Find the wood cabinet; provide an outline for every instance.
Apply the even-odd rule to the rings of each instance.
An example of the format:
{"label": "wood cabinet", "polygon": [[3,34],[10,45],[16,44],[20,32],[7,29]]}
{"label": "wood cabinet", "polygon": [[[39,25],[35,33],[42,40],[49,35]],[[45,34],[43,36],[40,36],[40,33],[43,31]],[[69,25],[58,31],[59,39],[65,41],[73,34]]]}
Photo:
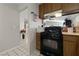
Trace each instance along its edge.
{"label": "wood cabinet", "polygon": [[79,4],[77,3],[64,3],[63,5],[62,3],[62,7],[61,5],[63,12],[66,12],[74,10],[79,9]]}
{"label": "wood cabinet", "polygon": [[[79,56],[79,36],[69,35],[63,35],[63,48],[64,56]],[[40,33],[36,33],[36,49],[39,49],[40,51],[40,42],[41,44],[40,39]]]}
{"label": "wood cabinet", "polygon": [[40,44],[41,46],[40,42],[41,44],[40,39],[40,33],[36,33],[36,49],[40,50]]}
{"label": "wood cabinet", "polygon": [[44,18],[44,12],[45,12],[44,8],[44,4],[40,5],[39,6],[39,18],[43,18],[42,19]]}
{"label": "wood cabinet", "polygon": [[77,49],[76,51],[77,45],[77,37],[76,36],[64,35],[63,38],[63,43],[64,55],[67,56],[76,56],[77,54]]}
{"label": "wood cabinet", "polygon": [[48,13],[58,10],[62,9],[61,8],[61,4],[57,3],[42,3],[44,4],[40,4],[39,7],[39,17],[43,19],[44,18],[44,14]]}
{"label": "wood cabinet", "polygon": [[44,14],[52,12],[58,10],[63,10],[63,13],[69,13],[73,11],[71,10],[75,10],[76,11],[77,10],[78,12],[79,7],[79,3],[42,3],[44,4],[40,4],[39,7],[39,17],[43,19],[44,18]]}

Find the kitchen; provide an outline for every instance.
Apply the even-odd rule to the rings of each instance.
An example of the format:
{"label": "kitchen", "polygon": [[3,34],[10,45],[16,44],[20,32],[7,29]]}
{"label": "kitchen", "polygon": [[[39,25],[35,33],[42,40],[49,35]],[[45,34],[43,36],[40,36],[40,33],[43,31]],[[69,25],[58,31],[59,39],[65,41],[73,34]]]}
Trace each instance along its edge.
{"label": "kitchen", "polygon": [[[78,52],[79,48],[79,43],[78,45],[79,41],[79,23],[78,25],[79,21],[79,7],[78,6],[79,4],[74,3],[70,4],[64,3],[63,4],[59,3],[42,3],[44,4],[40,4],[39,7],[39,18],[42,19],[43,24],[42,22],[42,28],[38,27],[40,28],[37,28],[36,37],[36,50],[37,48],[40,52],[42,49],[44,49],[45,53],[43,54],[47,55],[51,55],[54,53],[50,54],[51,52],[49,54],[49,51],[45,51],[46,50],[51,50],[46,48],[46,49],[42,48],[45,46],[41,46],[45,44],[42,42],[44,39],[44,37],[42,40],[41,36],[42,36],[41,32],[47,33],[45,31],[46,26],[47,27],[49,28],[54,26],[59,26],[63,28],[62,31],[63,41],[62,45],[64,45],[62,47],[64,48],[61,48],[63,52],[60,52],[65,56],[78,56],[79,54],[79,50]],[[52,30],[54,28],[50,29]],[[48,35],[49,34],[45,35],[48,36]],[[49,43],[46,41],[45,41],[45,42]],[[55,47],[57,45],[56,43]],[[49,30],[48,28],[47,30]],[[47,39],[46,37],[45,39]],[[53,43],[55,43],[54,41]]]}
{"label": "kitchen", "polygon": [[[57,0],[47,1],[47,0],[43,1],[45,0],[38,1],[38,0],[33,1],[28,0],[24,1],[26,0],[12,0],[14,1],[10,0],[11,1],[7,2],[8,0],[5,2],[6,1],[1,2],[0,0],[0,54],[1,58],[9,58],[11,59],[11,57],[17,59],[28,59],[32,58],[37,59],[39,58],[44,59],[54,59],[52,58],[60,59],[64,58],[68,59],[77,59],[79,55],[79,1],[74,0],[63,0],[63,2],[60,0],[57,2],[56,2]],[[76,3],[74,2],[76,1]],[[28,1],[30,2],[27,2]]]}
{"label": "kitchen", "polygon": [[[19,56],[39,56],[43,55],[52,56],[79,56],[79,43],[78,45],[79,41],[79,8],[78,6],[79,4],[75,3],[71,4],[71,3],[69,4],[65,3],[61,4],[63,3],[19,3],[21,4],[15,3],[17,4],[2,4],[0,5],[2,8],[0,9],[1,15],[1,19],[0,21],[4,23],[1,23],[1,33],[2,33],[0,38],[4,40],[1,40],[0,43],[1,41],[0,46],[0,55],[13,56],[11,55],[16,56],[14,55]],[[10,16],[10,15],[7,13],[11,13],[11,19],[9,16]],[[21,49],[22,51],[18,50]],[[6,34],[9,33],[8,35]],[[14,19],[15,17],[15,21]],[[6,23],[5,21],[6,19]],[[4,16],[6,17],[3,17]],[[5,30],[6,29],[8,30]]]}

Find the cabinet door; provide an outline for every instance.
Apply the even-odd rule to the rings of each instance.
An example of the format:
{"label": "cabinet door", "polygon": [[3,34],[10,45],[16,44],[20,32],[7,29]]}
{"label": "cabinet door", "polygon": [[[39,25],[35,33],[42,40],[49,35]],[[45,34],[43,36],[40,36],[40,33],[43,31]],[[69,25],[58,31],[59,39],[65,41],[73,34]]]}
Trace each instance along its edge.
{"label": "cabinet door", "polygon": [[61,9],[61,4],[57,3],[43,3],[45,4],[40,4],[39,7],[39,16],[40,18],[44,18],[44,14],[48,13]]}
{"label": "cabinet door", "polygon": [[36,49],[40,50],[41,42],[40,43],[41,36],[40,38],[40,33],[36,33]]}
{"label": "cabinet door", "polygon": [[46,3],[46,8],[45,6],[46,10],[45,8],[46,12],[46,13],[50,13],[52,10],[52,3]]}
{"label": "cabinet door", "polygon": [[79,9],[79,4],[75,3],[77,4],[73,3],[66,3],[62,4],[63,13],[64,12],[70,11],[74,10]]}
{"label": "cabinet door", "polygon": [[52,11],[60,10],[61,8],[61,4],[59,3],[53,3],[52,6]]}
{"label": "cabinet door", "polygon": [[64,56],[75,56],[76,54],[76,43],[75,42],[65,41],[64,42]]}
{"label": "cabinet door", "polygon": [[36,42],[36,49],[40,50],[40,42]]}
{"label": "cabinet door", "polygon": [[45,8],[47,9],[45,9],[47,12],[48,13],[58,10],[62,9],[61,8],[61,4],[57,3],[46,3],[46,7]]}
{"label": "cabinet door", "polygon": [[79,56],[79,38],[78,36],[77,43],[77,56]]}
{"label": "cabinet door", "polygon": [[63,48],[64,56],[76,56],[76,37],[70,36],[65,36],[64,39],[63,44]]}
{"label": "cabinet door", "polygon": [[44,16],[44,5],[42,4],[40,5],[39,6],[39,18],[42,18],[43,20]]}

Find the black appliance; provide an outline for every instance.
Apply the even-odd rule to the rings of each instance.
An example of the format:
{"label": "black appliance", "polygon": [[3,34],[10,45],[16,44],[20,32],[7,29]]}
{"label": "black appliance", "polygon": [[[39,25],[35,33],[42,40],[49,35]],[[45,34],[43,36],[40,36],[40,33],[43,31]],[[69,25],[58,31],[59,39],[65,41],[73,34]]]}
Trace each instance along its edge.
{"label": "black appliance", "polygon": [[65,25],[68,27],[72,27],[72,21],[71,20],[66,18],[65,21]]}
{"label": "black appliance", "polygon": [[41,33],[41,48],[40,46],[41,50],[40,53],[47,56],[62,56],[63,54],[63,38],[61,30],[61,27],[46,27],[44,32]]}

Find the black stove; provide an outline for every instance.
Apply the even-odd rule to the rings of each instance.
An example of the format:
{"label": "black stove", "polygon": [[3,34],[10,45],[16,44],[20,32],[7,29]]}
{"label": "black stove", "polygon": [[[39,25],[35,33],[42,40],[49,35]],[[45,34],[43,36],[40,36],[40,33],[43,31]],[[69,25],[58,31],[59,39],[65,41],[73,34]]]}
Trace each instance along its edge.
{"label": "black stove", "polygon": [[40,53],[47,56],[62,56],[63,54],[63,38],[61,30],[61,27],[57,27],[53,26],[55,27],[46,27],[44,32],[41,33],[41,48],[40,46],[41,50]]}

